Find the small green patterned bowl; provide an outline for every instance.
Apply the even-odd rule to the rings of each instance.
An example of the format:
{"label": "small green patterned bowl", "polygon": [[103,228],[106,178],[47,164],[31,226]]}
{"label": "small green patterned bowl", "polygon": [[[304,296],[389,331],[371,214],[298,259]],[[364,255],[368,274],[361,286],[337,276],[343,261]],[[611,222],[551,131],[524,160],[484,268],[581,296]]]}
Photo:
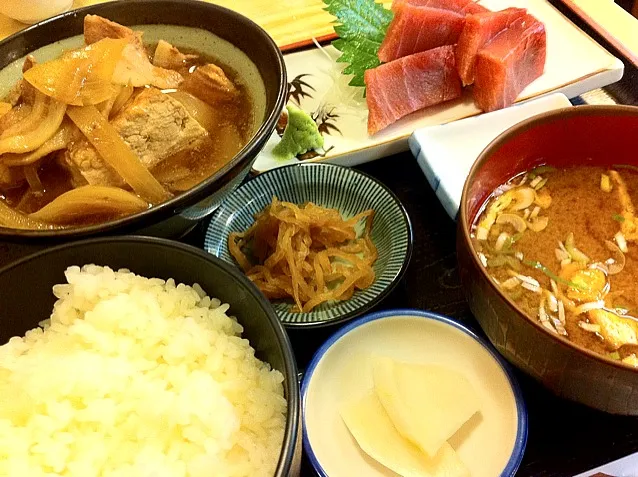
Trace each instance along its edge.
{"label": "small green patterned bowl", "polygon": [[354,318],[368,311],[382,300],[400,280],[408,265],[412,249],[412,230],[408,215],[397,197],[384,185],[375,179],[354,169],[328,164],[300,164],[273,169],[260,175],[243,185],[227,198],[211,220],[205,239],[205,249],[210,253],[236,265],[228,249],[227,241],[230,233],[246,231],[253,223],[255,215],[266,207],[275,195],[281,200],[299,204],[311,202],[321,206],[338,209],[345,218],[351,217],[367,209],[375,209],[375,214],[371,237],[378,250],[379,256],[374,265],[376,279],[368,289],[356,291],[349,300],[324,303],[308,313],[291,312],[292,301],[274,301],[273,305],[282,323],[288,327],[315,327],[338,324]]}

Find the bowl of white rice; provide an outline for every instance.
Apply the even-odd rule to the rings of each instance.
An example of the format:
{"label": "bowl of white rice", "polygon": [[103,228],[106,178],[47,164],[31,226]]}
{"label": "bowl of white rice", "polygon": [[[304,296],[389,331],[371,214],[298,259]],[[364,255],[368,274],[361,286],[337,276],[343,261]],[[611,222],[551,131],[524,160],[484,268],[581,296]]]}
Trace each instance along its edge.
{"label": "bowl of white rice", "polygon": [[162,239],[142,237],[110,237],[72,243],[32,255],[0,270],[0,475],[11,477],[77,476],[86,477],[268,477],[298,476],[301,451],[297,373],[290,343],[270,304],[239,270],[196,248]]}

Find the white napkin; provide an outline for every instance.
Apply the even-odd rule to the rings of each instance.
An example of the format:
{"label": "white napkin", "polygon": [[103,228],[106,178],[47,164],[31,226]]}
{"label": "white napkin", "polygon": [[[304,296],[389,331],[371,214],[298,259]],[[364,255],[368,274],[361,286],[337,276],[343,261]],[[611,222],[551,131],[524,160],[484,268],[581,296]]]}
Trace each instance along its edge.
{"label": "white napkin", "polygon": [[591,470],[573,477],[589,477],[598,473],[604,473],[616,477],[638,477],[638,453],[636,453]]}

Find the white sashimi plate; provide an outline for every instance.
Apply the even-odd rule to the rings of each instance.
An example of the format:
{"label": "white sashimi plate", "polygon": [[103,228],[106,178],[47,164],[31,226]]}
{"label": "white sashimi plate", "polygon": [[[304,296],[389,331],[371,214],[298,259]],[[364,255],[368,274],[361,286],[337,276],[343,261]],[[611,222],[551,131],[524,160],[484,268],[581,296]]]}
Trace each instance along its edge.
{"label": "white sashimi plate", "polygon": [[[339,74],[344,64],[334,62],[340,53],[330,45],[322,49],[314,48],[284,55],[291,89],[290,101],[298,105],[315,119],[324,137],[326,154],[281,161],[272,157],[272,149],[279,140],[278,132],[274,133],[252,167],[258,172],[300,161],[327,162],[352,166],[408,150],[408,137],[417,129],[427,126],[442,124],[479,114],[468,91],[462,98],[413,113],[373,136],[367,135],[367,121],[368,111],[362,93],[363,89],[346,86],[350,78]],[[510,7],[523,7],[545,24],[547,35],[547,56],[544,74],[528,86],[518,98],[518,102],[555,92],[561,92],[570,98],[615,82],[623,76],[624,64],[588,36],[545,0],[480,0],[481,4],[492,10],[499,10]]]}
{"label": "white sashimi plate", "polygon": [[448,214],[452,219],[456,218],[460,203],[464,184],[472,166],[480,154],[490,142],[509,128],[522,121],[538,114],[552,110],[572,107],[566,96],[560,93],[554,93],[518,104],[508,108],[457,121],[449,124],[431,126],[416,130],[409,139],[409,146],[419,165],[433,190]]}

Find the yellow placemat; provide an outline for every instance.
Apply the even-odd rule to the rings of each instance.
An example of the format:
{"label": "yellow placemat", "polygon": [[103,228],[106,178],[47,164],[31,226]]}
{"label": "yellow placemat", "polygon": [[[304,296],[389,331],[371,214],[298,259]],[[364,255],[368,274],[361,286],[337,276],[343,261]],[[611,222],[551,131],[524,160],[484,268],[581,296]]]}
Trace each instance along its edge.
{"label": "yellow placemat", "polygon": [[[280,47],[288,47],[299,42],[304,42],[313,37],[320,38],[334,33],[331,23],[333,17],[322,9],[324,5],[322,0],[204,0],[233,9],[247,16],[263,27],[275,40]],[[0,39],[4,38],[25,27],[22,23],[12,20],[0,14]],[[106,0],[74,0],[74,8],[100,3]]]}
{"label": "yellow placemat", "polygon": [[572,9],[585,21],[613,45],[623,53],[638,67],[638,19],[626,11],[612,0],[562,0]]}

